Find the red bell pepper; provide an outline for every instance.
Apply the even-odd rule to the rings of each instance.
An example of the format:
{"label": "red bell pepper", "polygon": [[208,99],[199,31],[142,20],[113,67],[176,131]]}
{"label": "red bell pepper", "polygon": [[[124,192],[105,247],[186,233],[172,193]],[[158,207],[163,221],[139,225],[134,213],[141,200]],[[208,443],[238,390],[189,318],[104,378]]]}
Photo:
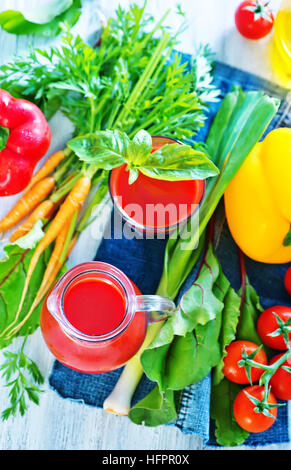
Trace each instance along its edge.
{"label": "red bell pepper", "polygon": [[49,147],[51,139],[51,134],[49,126],[42,112],[35,104],[23,99],[17,99],[13,97],[5,90],[0,90],[0,129],[5,141],[6,132],[8,136],[6,143],[2,141],[2,149],[0,152],[0,196],[7,196],[16,194],[24,190],[30,181],[35,167],[37,163],[46,153]]}

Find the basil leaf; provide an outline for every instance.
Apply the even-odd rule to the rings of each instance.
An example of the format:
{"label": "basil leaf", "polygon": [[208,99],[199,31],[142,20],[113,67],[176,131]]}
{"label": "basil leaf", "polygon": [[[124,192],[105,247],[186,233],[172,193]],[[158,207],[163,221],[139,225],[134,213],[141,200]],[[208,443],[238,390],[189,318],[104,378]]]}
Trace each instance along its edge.
{"label": "basil leaf", "polygon": [[146,160],[140,163],[140,171],[144,174],[150,177],[160,179],[171,181],[179,180],[200,179],[205,179],[212,176],[216,176],[219,172],[217,168],[211,160],[206,156],[205,152],[198,150],[187,145],[176,144],[167,144],[165,145],[148,156]]}
{"label": "basil leaf", "polygon": [[197,149],[193,148],[188,145],[172,144],[168,144],[152,153],[152,139],[149,133],[143,130],[139,131],[131,141],[125,132],[114,130],[108,130],[97,132],[73,139],[67,144],[81,160],[96,165],[100,168],[109,170],[122,164],[127,162],[128,167],[135,171],[130,173],[130,184],[136,180],[138,175],[136,171],[140,171],[144,174],[152,178],[161,179],[171,181],[195,179],[204,179],[218,174],[218,170],[214,164],[201,149]]}
{"label": "basil leaf", "polygon": [[144,159],[148,157],[152,150],[152,138],[150,134],[146,131],[140,130],[135,136],[132,141],[131,141],[127,150],[127,159],[129,163],[134,163],[135,166],[139,166]]}
{"label": "basil leaf", "polygon": [[54,0],[54,5],[47,5],[44,10],[42,6],[41,8],[42,12],[38,14],[36,10],[32,10],[26,15],[19,11],[9,10],[0,13],[0,26],[6,31],[13,34],[20,35],[30,34],[41,35],[49,37],[57,36],[61,31],[61,24],[66,22],[69,26],[73,26],[79,18],[81,13],[81,0],[62,0],[58,1]]}
{"label": "basil leaf", "polygon": [[100,169],[110,170],[123,164],[126,163],[127,150],[130,144],[130,141],[128,137],[124,132],[118,131],[110,131],[109,130],[96,132],[95,134],[88,134],[84,136],[75,138],[68,142],[68,147],[76,153],[80,160],[97,165]]}

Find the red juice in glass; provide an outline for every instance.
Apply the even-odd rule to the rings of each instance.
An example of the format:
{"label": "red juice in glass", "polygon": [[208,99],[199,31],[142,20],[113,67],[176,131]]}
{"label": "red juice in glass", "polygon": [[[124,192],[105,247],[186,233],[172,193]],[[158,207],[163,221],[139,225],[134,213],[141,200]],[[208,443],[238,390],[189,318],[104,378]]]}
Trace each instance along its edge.
{"label": "red juice in glass", "polygon": [[174,311],[175,307],[170,300],[157,296],[142,296],[138,288],[119,270],[113,266],[100,262],[88,262],[80,265],[70,270],[57,282],[44,303],[41,315],[41,329],[45,342],[52,353],[61,363],[80,372],[93,373],[107,372],[120,367],[136,354],[144,341],[148,323],[152,321],[148,314],[153,309],[161,311],[160,320],[165,318],[164,311]]}
{"label": "red juice in glass", "polygon": [[[133,183],[129,185],[128,178],[129,173],[126,170],[126,164],[112,170],[110,176],[110,184],[109,182],[111,196],[116,206],[125,220],[132,226],[141,231],[157,233],[161,230],[167,233],[175,229],[177,225],[186,221],[191,217],[201,201],[205,190],[205,181],[201,180],[167,181],[148,177],[140,172],[137,180]],[[153,137],[153,152],[164,145],[177,142],[172,139],[161,137]]]}

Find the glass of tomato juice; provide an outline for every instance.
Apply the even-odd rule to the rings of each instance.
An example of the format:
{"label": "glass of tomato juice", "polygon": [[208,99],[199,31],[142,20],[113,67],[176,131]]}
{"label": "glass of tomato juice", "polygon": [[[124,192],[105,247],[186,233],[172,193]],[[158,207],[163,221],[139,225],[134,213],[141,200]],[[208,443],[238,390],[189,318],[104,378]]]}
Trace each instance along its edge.
{"label": "glass of tomato juice", "polygon": [[[179,225],[184,223],[191,218],[201,202],[205,192],[205,180],[197,180],[168,181],[149,177],[140,172],[136,181],[131,184],[129,182],[128,172],[125,165],[115,168],[110,172],[109,185],[109,189],[112,200],[115,206],[125,222],[139,232],[149,234],[169,234],[176,230]],[[167,144],[181,143],[173,139],[155,135],[152,139],[152,153]]]}
{"label": "glass of tomato juice", "polygon": [[81,264],[69,270],[59,279],[47,297],[42,307],[41,320],[41,328],[44,339],[51,353],[63,364],[77,371],[89,373],[103,373],[119,368],[135,355],[143,343],[149,323],[165,319],[176,310],[175,304],[170,300],[160,296],[152,295],[143,296],[137,287],[122,271],[107,263],[94,261]]}

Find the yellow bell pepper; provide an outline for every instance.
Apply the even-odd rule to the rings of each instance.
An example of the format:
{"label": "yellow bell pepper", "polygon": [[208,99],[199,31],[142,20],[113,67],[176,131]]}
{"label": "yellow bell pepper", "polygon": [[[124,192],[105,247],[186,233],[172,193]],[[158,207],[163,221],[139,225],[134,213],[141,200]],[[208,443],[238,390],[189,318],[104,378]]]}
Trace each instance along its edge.
{"label": "yellow bell pepper", "polygon": [[272,263],[286,263],[291,261],[291,246],[284,246],[285,238],[290,231],[291,215],[291,128],[279,128],[270,132],[263,141],[256,145],[228,187],[225,193],[225,207],[227,220],[232,236],[242,251],[249,257],[259,262]]}

